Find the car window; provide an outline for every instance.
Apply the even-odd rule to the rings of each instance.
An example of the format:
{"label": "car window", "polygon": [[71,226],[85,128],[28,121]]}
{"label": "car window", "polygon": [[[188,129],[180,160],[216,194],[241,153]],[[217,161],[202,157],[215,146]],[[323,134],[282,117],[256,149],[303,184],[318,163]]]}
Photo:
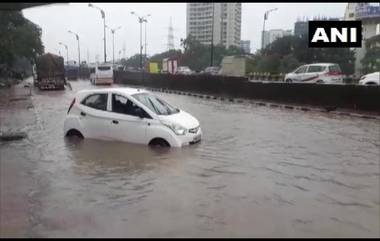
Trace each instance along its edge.
{"label": "car window", "polygon": [[307,66],[303,66],[299,67],[297,70],[296,69],[294,73],[298,74],[303,73],[306,71]]}
{"label": "car window", "polygon": [[135,116],[139,116],[137,111],[141,111],[144,115],[145,118],[151,118],[143,109],[138,106],[133,102],[127,98],[123,96],[115,94],[112,94],[112,112],[129,115]]}
{"label": "car window", "polygon": [[89,107],[100,110],[102,110],[106,111],[107,109],[107,100],[108,94],[104,93],[105,94],[94,94],[87,97],[82,101],[82,104]]}
{"label": "car window", "polygon": [[309,67],[307,72],[310,73],[320,72],[324,71],[326,67],[324,66],[319,66],[315,65],[313,66],[309,66]]}
{"label": "car window", "polygon": [[341,72],[340,67],[337,65],[331,65],[333,66],[329,66],[329,72]]}

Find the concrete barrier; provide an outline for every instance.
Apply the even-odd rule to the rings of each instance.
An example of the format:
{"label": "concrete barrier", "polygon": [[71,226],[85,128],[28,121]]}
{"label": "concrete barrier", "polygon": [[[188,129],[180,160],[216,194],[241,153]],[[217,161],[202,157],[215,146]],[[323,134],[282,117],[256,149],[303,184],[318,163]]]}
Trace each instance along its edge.
{"label": "concrete barrier", "polygon": [[277,83],[271,83],[249,82],[248,78],[204,75],[181,75],[159,74],[151,74],[145,73],[143,80],[141,73],[137,73],[120,71],[115,71],[115,83],[131,85],[138,85],[161,89],[166,91],[171,90],[191,92],[206,95],[218,96],[221,100],[235,98],[258,99],[268,101],[278,102],[286,104],[297,104],[322,107],[331,106],[337,108],[341,108],[375,112],[380,115],[380,86],[363,86],[350,84],[340,85],[315,84],[295,83],[290,84],[281,82]]}

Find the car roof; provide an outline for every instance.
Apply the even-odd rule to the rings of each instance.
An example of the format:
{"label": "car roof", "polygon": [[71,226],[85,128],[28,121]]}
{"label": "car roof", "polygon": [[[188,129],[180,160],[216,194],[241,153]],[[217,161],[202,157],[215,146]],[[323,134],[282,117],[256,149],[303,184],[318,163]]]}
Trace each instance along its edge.
{"label": "car roof", "polygon": [[100,93],[109,92],[118,93],[128,95],[132,95],[138,93],[150,93],[144,89],[134,88],[124,87],[120,87],[118,88],[108,88],[92,89],[82,90],[77,92],[77,95],[83,95]]}
{"label": "car roof", "polygon": [[315,63],[311,64],[308,64],[304,66],[322,66],[320,65],[324,66],[337,65],[336,63]]}

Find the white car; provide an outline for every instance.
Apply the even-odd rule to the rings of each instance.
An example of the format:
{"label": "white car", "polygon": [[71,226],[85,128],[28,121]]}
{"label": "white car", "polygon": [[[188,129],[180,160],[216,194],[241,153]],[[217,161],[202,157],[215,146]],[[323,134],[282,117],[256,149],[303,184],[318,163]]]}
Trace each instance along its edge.
{"label": "white car", "polygon": [[361,85],[380,85],[380,72],[376,72],[372,73],[365,75],[360,78],[359,83]]}
{"label": "white car", "polygon": [[212,75],[220,75],[221,73],[221,68],[217,66],[210,66],[206,68],[203,72],[203,74]]}
{"label": "white car", "polygon": [[198,120],[186,112],[182,110],[175,108],[160,98],[145,90],[132,88],[105,88],[107,89],[84,90],[78,92],[72,102],[68,110],[66,118],[64,122],[64,132],[65,136],[75,135],[86,138],[123,141],[133,143],[166,146],[179,147],[190,144],[194,144],[201,141],[202,133]]}
{"label": "white car", "polygon": [[189,67],[185,66],[179,66],[177,69],[176,75],[177,74],[189,75],[193,73],[193,72]]}
{"label": "white car", "polygon": [[339,84],[343,82],[343,76],[340,68],[338,64],[328,63],[318,63],[314,64],[305,65],[301,66],[292,72],[285,75],[285,82],[292,82],[313,83]]}

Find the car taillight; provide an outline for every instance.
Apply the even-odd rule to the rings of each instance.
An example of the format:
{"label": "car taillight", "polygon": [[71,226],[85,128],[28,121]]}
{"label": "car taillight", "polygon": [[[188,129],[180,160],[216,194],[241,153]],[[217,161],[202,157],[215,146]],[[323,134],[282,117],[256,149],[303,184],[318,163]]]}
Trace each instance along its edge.
{"label": "car taillight", "polygon": [[71,103],[67,113],[68,114],[75,103],[75,98],[74,98]]}

